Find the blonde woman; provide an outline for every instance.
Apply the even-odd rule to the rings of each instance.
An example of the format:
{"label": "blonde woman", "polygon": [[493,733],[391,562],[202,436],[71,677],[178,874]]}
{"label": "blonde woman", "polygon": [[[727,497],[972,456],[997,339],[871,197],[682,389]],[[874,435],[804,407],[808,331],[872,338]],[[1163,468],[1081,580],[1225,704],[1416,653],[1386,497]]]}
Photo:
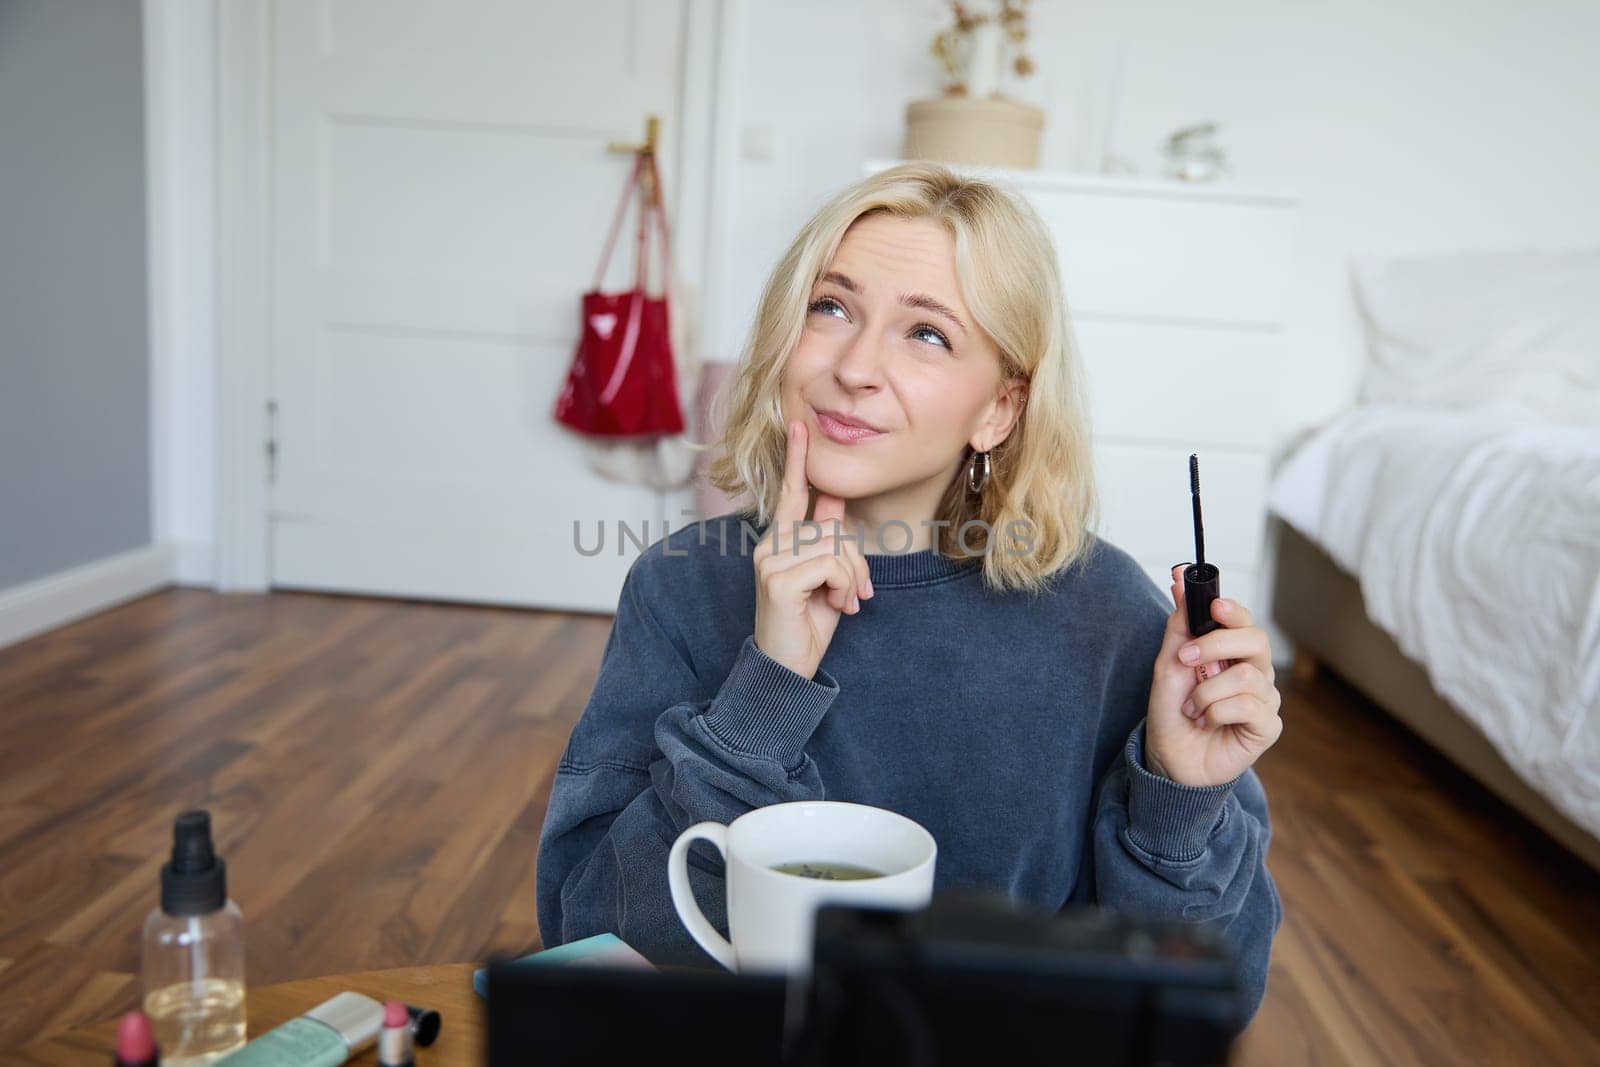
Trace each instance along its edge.
{"label": "blonde woman", "polygon": [[[1244,605],[1220,598],[1212,611],[1221,628],[1190,641],[1177,576],[1169,599],[1125,552],[1094,534],[1097,506],[1081,372],[1049,235],[1027,202],[992,184],[919,161],[878,172],[838,194],[805,225],[771,275],[731,388],[711,480],[750,506],[676,531],[654,543],[630,566],[595,688],[559,763],[537,860],[538,918],[546,947],[609,930],[657,962],[715,965],[686,932],[669,899],[666,854],[682,829],[773,803],[823,798],[882,806],[914,818],[937,838],[936,888],[987,888],[1035,908],[1092,903],[1220,927],[1238,951],[1250,1017],[1260,1004],[1282,905],[1264,862],[1271,833],[1265,794],[1251,766],[1282,732],[1268,638]],[[726,934],[721,863],[694,854],[689,867],[699,903]],[[1235,663],[1198,684],[1196,664]]]}

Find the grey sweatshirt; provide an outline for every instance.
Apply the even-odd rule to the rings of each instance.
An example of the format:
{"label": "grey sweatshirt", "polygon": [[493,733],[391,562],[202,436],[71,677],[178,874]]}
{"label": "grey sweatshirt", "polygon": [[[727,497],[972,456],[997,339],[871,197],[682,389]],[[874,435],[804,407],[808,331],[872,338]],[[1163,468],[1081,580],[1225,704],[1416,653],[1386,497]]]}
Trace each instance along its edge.
{"label": "grey sweatshirt", "polygon": [[[670,903],[665,860],[678,833],[701,820],[729,823],[749,809],[779,802],[828,799],[870,804],[900,812],[930,830],[938,846],[934,888],[987,889],[1042,909],[1097,903],[1132,914],[1183,919],[1219,928],[1237,954],[1250,1019],[1264,995],[1271,943],[1283,916],[1279,896],[1265,863],[1271,830],[1265,793],[1253,769],[1222,785],[1193,788],[1152,773],[1143,762],[1144,717],[1171,600],[1124,551],[1097,537],[1087,559],[1055,576],[1043,594],[993,593],[982,582],[978,560],[949,560],[934,550],[866,555],[875,592],[856,615],[844,615],[816,674],[806,679],[754,645],[755,577],[751,555],[764,528],[737,511],[675,530],[640,553],[628,570],[595,687],[559,762],[537,856],[537,917],[545,947],[611,931],[655,962],[717,966],[689,936]],[[706,918],[727,935],[722,860],[699,842],[690,851],[690,881]]]}

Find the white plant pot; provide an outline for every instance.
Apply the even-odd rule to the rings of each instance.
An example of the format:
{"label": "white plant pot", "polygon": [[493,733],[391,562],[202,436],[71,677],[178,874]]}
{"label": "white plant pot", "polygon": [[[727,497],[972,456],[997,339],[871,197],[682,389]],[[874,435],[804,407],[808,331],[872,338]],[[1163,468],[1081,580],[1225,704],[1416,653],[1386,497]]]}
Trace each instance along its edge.
{"label": "white plant pot", "polygon": [[973,99],[987,99],[996,93],[1000,85],[1001,69],[1005,39],[1004,29],[996,20],[976,25],[971,34],[971,47],[966,73],[966,81],[968,96]]}

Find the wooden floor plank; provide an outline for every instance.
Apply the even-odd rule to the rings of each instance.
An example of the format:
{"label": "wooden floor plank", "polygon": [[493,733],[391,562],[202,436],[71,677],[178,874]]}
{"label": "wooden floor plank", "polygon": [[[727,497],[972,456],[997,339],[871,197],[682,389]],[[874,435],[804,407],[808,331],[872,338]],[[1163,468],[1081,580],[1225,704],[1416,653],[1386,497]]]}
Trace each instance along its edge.
{"label": "wooden floor plank", "polygon": [[[556,762],[592,688],[611,623],[608,617],[313,594],[227,595],[171,588],[0,651],[0,1048],[136,1004],[139,938],[177,812],[196,805],[211,809],[234,896],[246,913],[249,981],[263,984],[323,974],[521,954],[539,947],[533,865]],[[1285,906],[1264,1003],[1235,1060],[1247,1064],[1600,1063],[1600,878],[1323,668],[1283,676],[1285,735],[1258,765],[1274,820],[1268,862]]]}

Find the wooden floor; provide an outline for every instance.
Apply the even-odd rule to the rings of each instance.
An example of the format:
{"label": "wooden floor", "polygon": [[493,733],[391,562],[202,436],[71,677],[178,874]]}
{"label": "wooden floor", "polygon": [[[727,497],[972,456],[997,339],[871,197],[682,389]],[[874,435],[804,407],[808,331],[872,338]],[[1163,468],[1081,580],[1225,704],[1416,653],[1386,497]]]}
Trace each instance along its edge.
{"label": "wooden floor", "polygon": [[[555,762],[594,681],[610,618],[302,594],[243,596],[175,588],[0,651],[0,1050],[81,1021],[109,1016],[136,1004],[139,927],[153,905],[172,818],[187,806],[208,806],[246,924],[250,983],[429,962],[468,961],[538,947],[532,867]],[[1331,676],[1295,682],[1285,673],[1284,736],[1256,767],[1268,790],[1274,826],[1268,863],[1286,904],[1265,1003],[1238,1048],[1237,1063],[1600,1063],[1600,878]]]}

